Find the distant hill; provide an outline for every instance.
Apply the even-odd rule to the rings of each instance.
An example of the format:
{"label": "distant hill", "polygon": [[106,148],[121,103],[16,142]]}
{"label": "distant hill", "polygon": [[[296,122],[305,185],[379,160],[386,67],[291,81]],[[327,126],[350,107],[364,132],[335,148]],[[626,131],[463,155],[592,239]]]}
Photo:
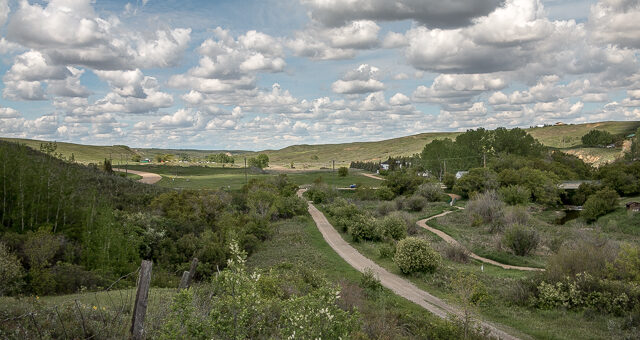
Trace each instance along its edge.
{"label": "distant hill", "polygon": [[[77,144],[73,143],[57,142],[57,148],[56,152],[63,154],[67,158],[71,157],[72,153],[77,162],[86,164],[91,163],[99,163],[107,159],[111,158],[114,165],[117,165],[120,159],[127,160],[137,153],[127,146],[122,145],[106,146],[98,146]],[[4,138],[0,138],[1,140],[23,144],[36,150],[40,150],[41,143],[46,143],[47,141],[34,140],[28,139]]]}
{"label": "distant hill", "polygon": [[[289,166],[292,161],[297,168],[303,165],[329,167],[333,159],[337,162],[335,166],[347,164],[353,161],[373,161],[384,160],[391,156],[408,156],[421,152],[425,145],[435,139],[454,138],[460,133],[456,132],[432,132],[373,142],[359,142],[336,144],[302,145],[296,145],[277,150],[267,150],[259,152],[265,153],[270,157],[271,165]],[[597,164],[615,159],[621,153],[621,149],[600,149],[596,150],[581,147],[581,137],[592,129],[604,130],[614,134],[629,134],[634,132],[640,125],[639,121],[627,121],[623,122],[604,122],[581,124],[571,124],[529,128],[525,130],[544,145],[567,150],[574,154],[586,156],[585,161]],[[249,153],[242,156],[252,157],[258,153]]]}
{"label": "distant hill", "polygon": [[[266,153],[269,157],[271,167],[289,167],[293,161],[295,168],[312,167],[331,167],[333,161],[339,166],[346,165],[353,161],[375,161],[384,160],[391,156],[409,156],[421,152],[425,145],[435,139],[455,138],[460,132],[431,132],[373,142],[358,142],[335,144],[295,145],[276,150],[266,150],[258,152],[251,152],[239,150],[212,150],[137,148],[133,149],[123,145],[105,146],[95,146],[58,142],[58,152],[68,157],[73,153],[76,161],[84,163],[99,162],[110,157],[117,166],[121,156],[124,161],[134,155],[139,155],[143,158],[153,159],[157,154],[173,154],[179,157],[182,153],[192,158],[202,158],[211,153],[229,153],[235,156],[237,165],[243,164],[243,157],[252,157],[260,153]],[[557,148],[584,158],[588,163],[599,164],[610,161],[622,155],[621,149],[582,148],[581,137],[592,129],[604,130],[614,134],[631,134],[640,126],[640,121],[610,122],[557,125],[524,129],[546,146]],[[0,140],[17,141],[38,150],[43,141],[24,139],[0,138]]]}

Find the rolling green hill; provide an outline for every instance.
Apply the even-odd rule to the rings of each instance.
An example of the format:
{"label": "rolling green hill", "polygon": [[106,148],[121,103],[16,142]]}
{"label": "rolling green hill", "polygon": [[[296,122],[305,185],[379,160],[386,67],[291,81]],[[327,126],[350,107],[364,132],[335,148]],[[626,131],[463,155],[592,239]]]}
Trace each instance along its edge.
{"label": "rolling green hill", "polygon": [[[373,161],[384,160],[390,156],[408,156],[421,152],[425,145],[435,139],[454,138],[460,133],[454,132],[434,133],[425,133],[375,142],[361,142],[337,144],[307,145],[296,145],[277,150],[271,150],[261,151],[270,157],[271,165],[289,166],[292,161],[297,168],[305,164],[311,167],[325,166],[330,167],[332,159],[336,161],[336,166],[347,164],[353,161]],[[586,156],[585,161],[592,163],[599,164],[603,161],[610,161],[622,153],[620,149],[605,149],[581,148],[581,137],[592,129],[604,130],[614,134],[629,134],[634,132],[640,125],[639,121],[627,121],[625,122],[605,122],[538,127],[526,129],[526,131],[543,144],[547,146],[570,150],[574,154]],[[252,157],[258,153],[250,153],[242,156]]]}
{"label": "rolling green hill", "polygon": [[[243,164],[243,157],[254,157],[259,153],[265,153],[269,156],[271,168],[289,168],[292,162],[297,169],[331,167],[334,160],[337,166],[347,165],[352,161],[376,161],[386,159],[390,156],[409,156],[421,152],[425,145],[435,139],[455,138],[459,132],[430,132],[373,142],[357,142],[337,144],[295,145],[276,150],[268,150],[257,152],[214,150],[186,150],[141,148],[135,149],[120,145],[108,146],[93,146],[59,142],[57,151],[68,157],[73,153],[76,161],[84,163],[99,162],[109,157],[113,158],[114,165],[118,165],[120,157],[127,159],[136,154],[152,160],[156,154],[186,154],[193,158],[202,158],[210,153],[229,152],[235,156],[237,165]],[[546,146],[554,147],[582,157],[589,163],[600,164],[610,161],[621,155],[621,149],[582,148],[581,137],[592,129],[604,130],[614,134],[631,134],[640,126],[640,121],[626,121],[624,122],[603,122],[580,124],[558,125],[530,128],[525,130]],[[38,150],[42,141],[25,139],[0,138],[0,139],[23,143]]]}
{"label": "rolling green hill", "polygon": [[[77,162],[86,164],[91,163],[98,163],[110,158],[114,160],[113,163],[117,164],[121,157],[124,161],[125,160],[130,158],[137,153],[126,146],[122,145],[106,146],[98,146],[77,144],[73,143],[57,142],[57,148],[56,152],[61,154],[67,158],[71,157],[72,153]],[[5,138],[2,137],[1,140],[23,144],[36,150],[40,150],[40,143],[47,143],[44,141],[27,139]]]}

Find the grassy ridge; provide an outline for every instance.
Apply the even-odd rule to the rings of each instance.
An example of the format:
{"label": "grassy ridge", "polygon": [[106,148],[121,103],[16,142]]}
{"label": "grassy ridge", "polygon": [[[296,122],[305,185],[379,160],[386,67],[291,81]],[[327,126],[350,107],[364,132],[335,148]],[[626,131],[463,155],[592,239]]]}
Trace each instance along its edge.
{"label": "grassy ridge", "polygon": [[[425,145],[435,139],[455,138],[460,132],[431,132],[373,142],[358,142],[337,144],[295,145],[278,150],[267,150],[259,152],[269,155],[271,166],[289,167],[292,161],[297,168],[302,168],[306,166],[314,168],[325,167],[330,168],[334,160],[337,166],[347,165],[352,161],[372,161],[383,160],[391,156],[408,156],[421,152]],[[619,149],[596,150],[581,148],[581,137],[589,131],[595,129],[607,131],[613,134],[626,134],[633,133],[640,125],[640,121],[628,121],[626,122],[603,122],[569,125],[550,126],[525,129],[531,135],[547,146],[570,150],[573,153],[583,153],[588,156],[587,161],[596,164],[614,159],[620,153]],[[120,154],[125,158],[138,154],[145,158],[152,158],[158,154],[187,154],[191,157],[200,158],[209,154],[226,151],[214,150],[185,150],[163,149],[131,149],[125,146],[92,146],[69,143],[58,143],[58,151],[68,157],[73,153],[77,161],[84,163],[99,162],[111,156],[117,166]],[[236,150],[230,152],[236,156],[237,164],[243,163],[243,157],[250,157],[257,156],[258,152],[247,152]],[[42,141],[23,139],[0,138],[23,143],[38,150]]]}
{"label": "grassy ridge", "polygon": [[[128,159],[137,153],[127,146],[122,145],[106,146],[98,146],[77,144],[73,143],[57,142],[57,152],[68,158],[73,154],[76,162],[87,164],[90,163],[99,163],[106,159],[113,158],[113,164],[117,164],[122,155],[122,159]],[[26,139],[4,138],[2,136],[1,140],[23,144],[36,150],[40,150],[40,143],[46,143],[45,141]]]}

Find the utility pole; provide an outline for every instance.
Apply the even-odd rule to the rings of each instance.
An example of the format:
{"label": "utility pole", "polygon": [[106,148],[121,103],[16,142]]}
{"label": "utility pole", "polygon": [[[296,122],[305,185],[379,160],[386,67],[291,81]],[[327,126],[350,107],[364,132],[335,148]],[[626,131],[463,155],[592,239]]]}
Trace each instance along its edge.
{"label": "utility pole", "polygon": [[486,153],[483,153],[483,167],[486,168]]}
{"label": "utility pole", "polygon": [[332,160],[332,169],[334,173],[335,171],[335,160]]}
{"label": "utility pole", "polygon": [[248,183],[247,176],[247,160],[245,156],[244,158],[244,162],[245,178],[245,185],[249,184]]}
{"label": "utility pole", "polygon": [[444,172],[445,174],[447,170],[446,169],[446,160],[447,159],[443,160],[444,168]]}

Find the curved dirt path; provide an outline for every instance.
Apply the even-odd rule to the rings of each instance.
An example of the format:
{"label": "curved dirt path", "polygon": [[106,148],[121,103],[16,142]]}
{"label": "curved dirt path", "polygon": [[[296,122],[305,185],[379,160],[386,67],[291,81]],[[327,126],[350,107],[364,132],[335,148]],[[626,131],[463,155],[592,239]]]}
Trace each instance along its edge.
{"label": "curved dirt path", "polygon": [[384,181],[385,179],[373,174],[365,173],[360,173],[364,176],[375,179]]}
{"label": "curved dirt path", "polygon": [[[348,244],[328,221],[322,212],[321,212],[310,202],[308,202],[308,210],[326,242],[330,245],[333,250],[350,265],[358,271],[363,272],[367,269],[371,269],[379,279],[382,285],[391,290],[396,294],[405,298],[417,304],[432,313],[442,318],[446,318],[450,314],[461,316],[462,312],[456,308],[446,303],[442,300],[419,288],[407,280],[386,270],[358,252],[355,248]],[[489,329],[492,335],[501,339],[519,339],[506,332],[499,329],[492,324],[485,322],[481,322],[481,325]],[[301,198],[306,189],[301,189],[297,193]]]}
{"label": "curved dirt path", "polygon": [[[154,184],[160,181],[162,178],[160,175],[153,173],[146,172],[134,170],[127,170],[126,172],[127,172],[141,176],[142,176],[142,178],[138,180],[138,182],[148,184]],[[125,169],[113,168],[113,171],[124,172],[125,173]]]}
{"label": "curved dirt path", "polygon": [[[417,221],[417,225],[437,235],[449,244],[460,247],[465,248],[459,242],[447,234],[440,230],[431,227],[426,224],[427,221],[440,217],[444,216],[455,211],[448,211],[432,216],[428,218]],[[480,256],[472,252],[468,251],[470,257],[477,260],[482,262],[500,267],[504,269],[509,269],[527,271],[543,271],[546,269],[539,268],[518,266],[503,264],[493,260],[486,258]],[[464,209],[459,207],[458,207],[458,209]]]}

